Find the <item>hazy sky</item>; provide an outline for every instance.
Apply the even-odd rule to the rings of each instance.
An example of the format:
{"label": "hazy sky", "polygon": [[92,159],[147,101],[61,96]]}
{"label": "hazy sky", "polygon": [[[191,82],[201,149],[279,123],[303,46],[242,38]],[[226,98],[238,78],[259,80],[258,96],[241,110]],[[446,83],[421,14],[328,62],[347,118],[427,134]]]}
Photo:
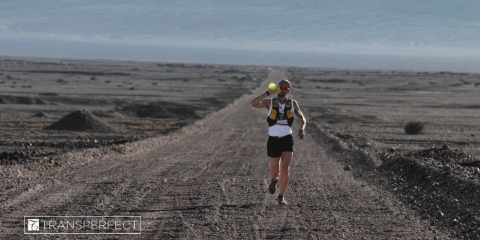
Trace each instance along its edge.
{"label": "hazy sky", "polygon": [[[152,49],[177,48],[184,52],[187,48],[203,49],[207,48],[225,50],[225,54],[231,50],[259,52],[285,52],[303,54],[328,53],[404,57],[452,59],[456,58],[467,59],[480,57],[480,1],[422,0],[382,1],[378,0],[322,1],[262,1],[244,0],[240,1],[220,0],[133,1],[119,0],[17,0],[19,1],[0,1],[0,54],[17,55],[59,55],[76,57],[87,57],[83,48],[95,48],[108,45],[115,53],[104,51],[93,51],[90,57],[110,58],[143,59],[156,59],[140,50],[119,56],[117,52],[127,49]],[[249,57],[250,63],[256,62]]]}

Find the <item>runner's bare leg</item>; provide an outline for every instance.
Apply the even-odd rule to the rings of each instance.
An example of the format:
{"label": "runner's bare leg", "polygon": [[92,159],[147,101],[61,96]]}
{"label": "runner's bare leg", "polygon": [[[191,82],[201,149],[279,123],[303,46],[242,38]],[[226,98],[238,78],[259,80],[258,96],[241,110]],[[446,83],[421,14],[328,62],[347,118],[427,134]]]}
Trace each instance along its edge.
{"label": "runner's bare leg", "polygon": [[280,168],[280,157],[276,157],[278,158],[269,158],[270,164],[270,168],[271,178],[275,180],[278,180]]}
{"label": "runner's bare leg", "polygon": [[290,165],[292,161],[293,157],[293,152],[282,152],[281,157],[281,174],[280,185],[280,195],[284,195],[287,189],[288,184],[290,180],[290,174],[289,176],[290,170]]}

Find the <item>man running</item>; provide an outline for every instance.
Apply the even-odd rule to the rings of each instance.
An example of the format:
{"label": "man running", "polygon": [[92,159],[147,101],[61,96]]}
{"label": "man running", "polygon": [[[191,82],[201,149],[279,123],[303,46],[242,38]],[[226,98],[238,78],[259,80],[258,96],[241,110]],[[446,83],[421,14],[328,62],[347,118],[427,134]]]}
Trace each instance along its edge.
{"label": "man running", "polygon": [[268,189],[270,194],[275,194],[277,184],[279,177],[281,166],[280,190],[278,198],[277,198],[279,205],[288,205],[284,198],[290,178],[289,172],[291,163],[293,158],[294,146],[295,141],[292,135],[292,125],[294,118],[292,112],[301,119],[301,127],[298,134],[299,139],[303,140],[305,136],[306,119],[300,109],[298,104],[295,100],[287,98],[287,94],[291,91],[292,85],[288,80],[284,79],[279,82],[278,87],[282,90],[276,98],[264,99],[268,96],[277,92],[270,89],[250,102],[253,108],[268,108],[267,121],[269,125],[269,137],[267,143],[267,154],[269,158],[270,165],[271,181]]}

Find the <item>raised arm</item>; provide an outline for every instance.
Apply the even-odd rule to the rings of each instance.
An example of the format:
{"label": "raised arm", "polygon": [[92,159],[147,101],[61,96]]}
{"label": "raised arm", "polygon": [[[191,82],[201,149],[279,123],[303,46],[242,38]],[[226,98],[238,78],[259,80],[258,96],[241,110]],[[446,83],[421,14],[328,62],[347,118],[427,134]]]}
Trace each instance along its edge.
{"label": "raised arm", "polygon": [[255,108],[265,108],[263,107],[269,108],[270,103],[270,99],[264,99],[268,96],[275,93],[275,91],[270,90],[265,92],[251,101],[251,106]]}

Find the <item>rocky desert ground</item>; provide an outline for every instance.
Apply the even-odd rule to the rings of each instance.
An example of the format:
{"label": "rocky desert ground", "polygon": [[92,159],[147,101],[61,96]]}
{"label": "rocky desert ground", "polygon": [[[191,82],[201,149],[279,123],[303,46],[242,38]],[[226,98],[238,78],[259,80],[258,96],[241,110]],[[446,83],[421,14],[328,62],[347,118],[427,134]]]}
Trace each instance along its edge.
{"label": "rocky desert ground", "polygon": [[[2,57],[0,61],[0,188],[0,235],[2,239],[36,239],[46,236],[24,235],[23,216],[80,216],[108,216],[133,215],[142,217],[142,235],[109,235],[114,239],[431,239],[480,239],[480,207],[478,203],[480,171],[478,133],[480,75],[471,73],[352,70],[311,68],[213,65],[186,63],[137,62],[105,60],[53,59]],[[267,125],[265,120],[266,110],[251,108],[249,102],[266,90],[268,84],[285,78],[294,84],[290,96],[298,101],[307,118],[306,140],[297,140],[291,172],[292,178],[286,198],[290,205],[281,207],[276,204],[275,197],[267,193],[268,167],[266,152]],[[405,134],[404,125],[411,121],[421,122],[424,130],[418,134]],[[74,235],[79,239],[105,239],[104,235]]]}
{"label": "rocky desert ground", "polygon": [[[0,60],[0,104],[1,110],[0,121],[2,164],[17,164],[28,161],[50,160],[53,156],[79,149],[122,144],[153,136],[164,135],[202,118],[207,114],[222,108],[258,86],[259,82],[267,76],[267,68],[224,66],[210,66],[197,64],[169,63],[140,63],[107,61],[109,62],[76,60],[14,59]],[[67,117],[65,116],[79,110],[83,111]],[[50,126],[65,117],[62,122]]]}

